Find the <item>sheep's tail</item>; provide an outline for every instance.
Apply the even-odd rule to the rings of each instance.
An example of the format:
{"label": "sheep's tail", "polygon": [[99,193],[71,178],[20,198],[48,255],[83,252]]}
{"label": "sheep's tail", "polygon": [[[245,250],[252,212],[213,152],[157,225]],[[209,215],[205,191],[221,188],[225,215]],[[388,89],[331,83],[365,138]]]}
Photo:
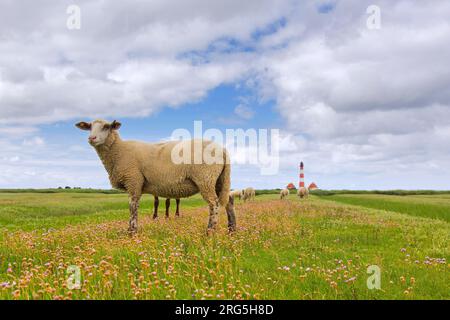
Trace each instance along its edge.
{"label": "sheep's tail", "polygon": [[224,165],[223,169],[216,183],[216,192],[219,198],[219,202],[222,206],[226,206],[228,204],[229,200],[229,196],[231,184],[231,170],[230,159],[228,154],[226,150],[224,149],[223,151]]}

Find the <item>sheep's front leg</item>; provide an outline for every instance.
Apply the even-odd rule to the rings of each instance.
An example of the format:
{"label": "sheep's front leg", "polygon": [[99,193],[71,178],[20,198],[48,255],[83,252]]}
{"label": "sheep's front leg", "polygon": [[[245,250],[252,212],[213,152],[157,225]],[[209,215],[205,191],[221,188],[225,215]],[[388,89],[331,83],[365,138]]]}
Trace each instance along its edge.
{"label": "sheep's front leg", "polygon": [[228,228],[230,232],[234,232],[236,229],[236,221],[234,207],[234,197],[231,196],[230,195],[228,204],[226,205],[226,209],[228,220]]}
{"label": "sheep's front leg", "polygon": [[130,219],[129,223],[129,227],[128,231],[130,235],[133,235],[137,233],[138,225],[138,212],[140,197],[140,195],[130,195],[129,198]]}

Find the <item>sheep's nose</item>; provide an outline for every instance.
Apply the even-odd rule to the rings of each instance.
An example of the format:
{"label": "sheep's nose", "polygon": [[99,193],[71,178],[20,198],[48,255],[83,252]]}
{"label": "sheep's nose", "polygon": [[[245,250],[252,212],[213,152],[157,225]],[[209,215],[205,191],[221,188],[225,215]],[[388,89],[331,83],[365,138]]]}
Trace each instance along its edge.
{"label": "sheep's nose", "polygon": [[89,136],[89,141],[95,141],[96,140],[96,136]]}

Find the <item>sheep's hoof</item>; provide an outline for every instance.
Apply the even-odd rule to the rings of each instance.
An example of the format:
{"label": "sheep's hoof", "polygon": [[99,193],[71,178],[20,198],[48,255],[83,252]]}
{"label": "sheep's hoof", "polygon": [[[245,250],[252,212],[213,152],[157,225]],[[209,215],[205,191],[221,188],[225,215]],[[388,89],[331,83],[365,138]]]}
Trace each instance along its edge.
{"label": "sheep's hoof", "polygon": [[210,236],[215,233],[215,228],[208,228],[206,232],[206,235],[209,236]]}
{"label": "sheep's hoof", "polygon": [[153,215],[153,220],[155,220],[159,217],[157,215]]}

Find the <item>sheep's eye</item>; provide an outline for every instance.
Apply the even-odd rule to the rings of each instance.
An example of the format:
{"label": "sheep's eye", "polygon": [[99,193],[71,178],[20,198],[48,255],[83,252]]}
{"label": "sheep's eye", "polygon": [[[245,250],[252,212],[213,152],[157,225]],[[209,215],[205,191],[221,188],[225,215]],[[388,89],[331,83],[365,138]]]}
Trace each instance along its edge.
{"label": "sheep's eye", "polygon": [[106,131],[107,130],[111,127],[107,124],[105,124],[102,129]]}

